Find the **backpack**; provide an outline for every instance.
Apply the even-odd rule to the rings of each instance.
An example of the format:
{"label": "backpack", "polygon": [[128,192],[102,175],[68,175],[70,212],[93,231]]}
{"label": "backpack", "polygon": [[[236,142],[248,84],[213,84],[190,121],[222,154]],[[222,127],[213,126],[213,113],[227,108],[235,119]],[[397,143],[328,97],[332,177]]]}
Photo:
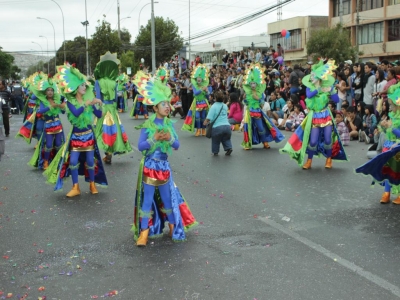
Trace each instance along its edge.
{"label": "backpack", "polygon": [[19,96],[22,97],[23,93],[22,88],[20,85],[15,85],[13,88],[13,93],[11,93],[15,96]]}

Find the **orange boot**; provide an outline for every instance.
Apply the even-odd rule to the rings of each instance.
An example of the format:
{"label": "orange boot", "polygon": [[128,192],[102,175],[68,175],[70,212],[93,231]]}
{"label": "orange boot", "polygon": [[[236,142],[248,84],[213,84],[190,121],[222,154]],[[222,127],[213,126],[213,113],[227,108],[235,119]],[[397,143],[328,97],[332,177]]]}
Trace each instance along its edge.
{"label": "orange boot", "polygon": [[98,191],[96,187],[94,182],[92,180],[90,183],[90,190],[91,194],[98,194]]}
{"label": "orange boot", "polygon": [[73,197],[77,196],[81,194],[79,186],[79,184],[74,184],[71,190],[66,196],[70,198]]}
{"label": "orange boot", "polygon": [[302,168],[305,170],[311,169],[312,161],[312,159],[307,159],[306,163],[304,164]]}
{"label": "orange boot", "polygon": [[149,229],[145,229],[141,231],[138,239],[136,243],[137,246],[140,247],[145,247],[147,245],[148,239]]}
{"label": "orange boot", "polygon": [[169,228],[170,230],[169,235],[171,238],[174,230],[174,224],[169,223]]}
{"label": "orange boot", "polygon": [[380,202],[381,204],[385,204],[390,203],[390,192],[384,192],[382,195]]}
{"label": "orange boot", "polygon": [[137,119],[138,119],[138,115],[136,114],[134,118]]}
{"label": "orange boot", "polygon": [[270,149],[270,147],[268,143],[269,142],[264,142],[263,144],[265,149]]}
{"label": "orange boot", "polygon": [[331,169],[332,167],[332,158],[330,157],[326,159],[325,169],[326,168],[327,169]]}
{"label": "orange boot", "polygon": [[400,205],[400,196],[399,196],[391,203],[398,205]]}
{"label": "orange boot", "polygon": [[204,127],[202,130],[202,136],[206,136],[206,130]]}
{"label": "orange boot", "polygon": [[49,164],[48,165],[48,160],[44,160],[43,163],[43,169],[46,170],[48,168]]}
{"label": "orange boot", "polygon": [[144,116],[145,119],[148,119],[148,115],[146,113]]}
{"label": "orange boot", "polygon": [[196,136],[197,137],[201,135],[201,129],[196,129],[195,137]]}

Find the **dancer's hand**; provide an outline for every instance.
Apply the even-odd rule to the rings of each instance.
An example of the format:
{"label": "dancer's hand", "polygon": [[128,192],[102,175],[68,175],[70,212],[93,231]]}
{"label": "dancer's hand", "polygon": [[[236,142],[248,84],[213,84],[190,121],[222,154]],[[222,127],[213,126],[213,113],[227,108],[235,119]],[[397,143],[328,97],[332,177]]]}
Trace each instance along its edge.
{"label": "dancer's hand", "polygon": [[158,129],[154,135],[154,140],[158,141],[163,140],[163,138],[164,132],[162,131],[158,131]]}
{"label": "dancer's hand", "polygon": [[66,103],[64,102],[60,104],[59,106],[63,111],[65,109]]}
{"label": "dancer's hand", "polygon": [[96,98],[91,101],[92,105],[93,105],[97,104],[102,105],[102,101],[99,99]]}
{"label": "dancer's hand", "polygon": [[171,138],[171,136],[169,132],[164,132],[163,136],[163,140],[165,141],[169,141]]}

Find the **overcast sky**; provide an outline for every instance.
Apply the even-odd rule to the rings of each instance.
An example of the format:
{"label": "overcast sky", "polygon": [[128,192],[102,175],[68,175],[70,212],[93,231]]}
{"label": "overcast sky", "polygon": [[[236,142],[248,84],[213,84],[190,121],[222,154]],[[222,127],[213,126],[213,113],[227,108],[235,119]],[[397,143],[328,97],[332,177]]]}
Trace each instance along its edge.
{"label": "overcast sky", "polygon": [[[55,27],[56,41],[56,49],[62,45],[63,37],[62,18],[60,9],[55,3],[49,0],[0,0],[0,16],[1,32],[0,45],[4,51],[18,51],[25,52],[40,51],[40,46],[31,42],[39,43],[45,52],[47,47],[46,39],[38,36],[47,36],[49,51],[54,49],[53,29],[49,21],[37,19],[37,17],[47,18]],[[278,0],[191,0],[191,34],[195,34],[235,20],[238,18],[275,4]],[[131,32],[133,41],[138,32],[138,25],[139,13],[141,9],[140,24],[145,26],[151,15],[151,5],[144,6],[151,0],[120,0],[120,8],[121,28],[125,27]],[[86,20],[85,13],[85,0],[55,0],[61,7],[64,13],[65,21],[65,39],[70,40],[77,36],[85,36],[85,27],[80,23]],[[159,3],[155,4],[155,15],[174,20],[182,34],[183,38],[189,35],[189,0],[158,0]],[[104,18],[111,23],[113,28],[117,28],[117,0],[86,0],[87,6],[87,17],[89,22],[88,33],[89,38],[94,32],[98,21]],[[282,8],[282,19],[310,15],[328,15],[328,0],[296,0]],[[244,35],[256,35],[267,31],[267,24],[277,20],[277,15],[275,10],[269,14],[240,27],[211,38],[199,41],[193,41],[193,44],[203,43],[229,37]]]}

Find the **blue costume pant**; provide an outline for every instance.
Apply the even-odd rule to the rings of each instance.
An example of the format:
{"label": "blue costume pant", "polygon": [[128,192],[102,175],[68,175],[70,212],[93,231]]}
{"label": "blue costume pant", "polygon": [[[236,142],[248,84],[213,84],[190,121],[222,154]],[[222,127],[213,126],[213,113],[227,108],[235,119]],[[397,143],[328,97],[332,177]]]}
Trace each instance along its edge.
{"label": "blue costume pant", "polygon": [[36,132],[36,136],[39,141],[41,137],[43,132],[44,126],[44,120],[40,119],[39,118],[36,122],[35,128]]}
{"label": "blue costume pant", "polygon": [[[143,190],[144,194],[143,197],[143,201],[141,209],[141,229],[143,230],[149,228],[149,220],[151,213],[151,208],[153,201],[156,187],[154,186],[143,183]],[[172,210],[171,194],[170,187],[169,183],[167,183],[157,187],[159,191],[166,215],[170,224],[175,224],[175,219]]]}
{"label": "blue costume pant", "polygon": [[[141,102],[137,101],[135,111],[135,115],[139,115],[141,114],[146,115],[148,114],[147,110],[147,106],[145,105]],[[143,112],[141,112],[141,107],[143,107]]]}
{"label": "blue costume pant", "polygon": [[53,147],[58,151],[62,145],[62,142],[63,134],[61,131],[60,133],[54,134],[45,134],[45,143],[46,141],[44,157],[45,160],[49,160],[50,155],[53,148]]}
{"label": "blue costume pant", "polygon": [[266,130],[265,125],[262,118],[251,118],[253,123],[257,129],[260,139],[260,140],[262,143],[267,142]]}
{"label": "blue costume pant", "polygon": [[204,125],[203,124],[205,120],[207,115],[207,111],[205,110],[201,110],[203,111],[196,111],[195,116],[195,128],[200,129],[207,127]]}
{"label": "blue costume pant", "polygon": [[117,106],[118,104],[118,109],[126,110],[125,109],[125,101],[124,97],[118,97]]}
{"label": "blue costume pant", "polygon": [[82,152],[75,151],[71,151],[70,154],[70,160],[69,165],[71,172],[72,180],[73,184],[78,184],[78,171],[80,166],[79,159],[80,155],[86,155],[86,168],[88,171],[89,176],[89,180],[92,182],[94,181],[95,173],[94,154],[94,150],[90,151]]}
{"label": "blue costume pant", "polygon": [[327,157],[330,158],[332,155],[332,126],[330,125],[331,126],[322,127],[312,128],[309,142],[308,153],[308,159],[312,159],[318,144],[321,131],[323,131],[324,135],[324,149],[325,147]]}
{"label": "blue costume pant", "polygon": [[384,191],[386,192],[390,192],[391,191],[391,187],[387,179],[386,181],[385,179],[384,184]]}

